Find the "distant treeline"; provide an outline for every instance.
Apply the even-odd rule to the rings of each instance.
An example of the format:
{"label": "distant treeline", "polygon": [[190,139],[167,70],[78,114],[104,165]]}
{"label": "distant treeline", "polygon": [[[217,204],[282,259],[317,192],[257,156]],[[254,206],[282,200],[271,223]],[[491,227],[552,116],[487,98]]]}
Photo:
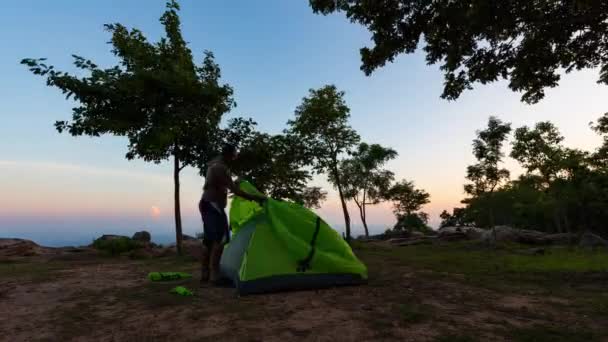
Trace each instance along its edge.
{"label": "distant treeline", "polygon": [[562,145],[564,138],[554,124],[547,121],[538,123],[533,127],[524,126],[514,130],[510,156],[520,164],[526,172],[516,179],[511,179],[508,170],[500,167],[504,156],[502,149],[511,132],[511,125],[494,117],[490,118],[487,128],[477,132],[477,137],[472,144],[477,163],[467,168],[467,183],[464,187],[468,197],[462,200],[463,207],[453,209],[451,214],[445,211],[441,214],[442,226],[474,225],[481,227],[489,227],[497,225],[506,225],[555,233],[590,231],[603,235],[608,235],[608,145],[608,112],[594,123],[590,123],[590,129],[603,137],[603,144],[593,151],[586,151]]}

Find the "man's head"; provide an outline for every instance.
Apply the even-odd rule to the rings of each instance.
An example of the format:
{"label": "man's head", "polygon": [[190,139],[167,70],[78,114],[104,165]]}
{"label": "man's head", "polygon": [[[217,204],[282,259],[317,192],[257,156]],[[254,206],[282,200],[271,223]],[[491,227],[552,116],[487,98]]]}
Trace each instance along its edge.
{"label": "man's head", "polygon": [[224,144],[222,148],[222,156],[225,161],[230,162],[234,161],[237,157],[237,150],[235,146],[231,144]]}

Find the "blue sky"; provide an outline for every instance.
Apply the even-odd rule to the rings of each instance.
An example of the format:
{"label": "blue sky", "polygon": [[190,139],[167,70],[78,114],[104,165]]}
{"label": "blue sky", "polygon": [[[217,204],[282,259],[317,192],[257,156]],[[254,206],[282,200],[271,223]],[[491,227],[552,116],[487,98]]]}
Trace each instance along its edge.
{"label": "blue sky", "polygon": [[[592,70],[566,75],[558,88],[548,90],[546,99],[534,106],[519,103],[519,95],[508,90],[504,82],[477,87],[454,102],[441,100],[442,76],[437,66],[426,66],[422,54],[403,56],[367,78],[360,70],[359,48],[369,43],[369,34],[363,27],[349,23],[342,15],[320,16],[312,13],[306,0],[242,1],[206,1],[182,0],[182,31],[198,61],[206,48],[213,51],[222,69],[224,80],[233,86],[238,107],[229,115],[253,117],[264,131],[279,132],[309,89],[332,83],[346,92],[353,125],[367,142],[391,146],[399,152],[399,158],[388,165],[401,178],[411,179],[431,193],[432,203],[426,208],[435,224],[440,210],[456,206],[461,198],[465,167],[472,162],[471,143],[476,130],[483,127],[491,114],[517,126],[550,119],[561,129],[569,146],[592,149],[600,142],[588,128],[588,123],[607,111],[607,88],[596,84],[597,71]],[[116,22],[141,29],[151,40],[157,40],[163,32],[158,20],[164,9],[164,1],[140,0],[30,1],[0,3],[0,76],[0,235],[22,236],[47,241],[68,236],[91,237],[100,232],[130,232],[143,228],[169,236],[173,232],[171,166],[124,160],[126,140],[114,137],[78,138],[58,134],[53,127],[54,120],[70,118],[72,105],[55,89],[47,87],[42,79],[30,74],[19,62],[24,57],[45,57],[60,69],[72,70],[70,54],[85,56],[103,67],[115,64],[102,24]],[[185,170],[183,177],[183,212],[186,231],[192,234],[201,229],[196,205],[202,181],[195,170]],[[379,231],[392,224],[393,218],[388,205],[381,205],[370,212],[371,224]],[[338,227],[342,218],[333,192],[320,213]],[[509,159],[506,164],[517,174],[517,166]],[[314,182],[327,188],[327,183],[319,176]],[[355,219],[356,233],[362,232]]]}

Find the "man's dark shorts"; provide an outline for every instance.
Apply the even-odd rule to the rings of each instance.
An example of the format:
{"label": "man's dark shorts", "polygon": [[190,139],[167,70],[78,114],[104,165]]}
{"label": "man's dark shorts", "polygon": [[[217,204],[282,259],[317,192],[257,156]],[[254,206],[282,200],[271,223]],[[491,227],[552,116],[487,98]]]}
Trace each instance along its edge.
{"label": "man's dark shorts", "polygon": [[229,240],[229,225],[227,216],[224,210],[218,211],[211,203],[204,200],[199,201],[199,210],[202,217],[204,234],[203,243],[209,248],[214,243],[227,243]]}

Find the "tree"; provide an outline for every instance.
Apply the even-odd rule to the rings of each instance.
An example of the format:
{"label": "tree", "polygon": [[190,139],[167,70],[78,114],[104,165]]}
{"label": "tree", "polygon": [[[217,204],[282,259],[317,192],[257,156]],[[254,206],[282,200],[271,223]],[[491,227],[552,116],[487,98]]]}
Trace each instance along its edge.
{"label": "tree", "polygon": [[388,197],[393,201],[394,213],[397,218],[396,230],[401,230],[405,229],[412,230],[425,230],[428,219],[428,214],[421,212],[419,212],[424,205],[430,202],[430,196],[425,190],[416,188],[413,182],[405,180],[403,180],[393,185],[388,192]]}
{"label": "tree", "polygon": [[[284,134],[270,135],[256,130],[257,123],[250,119],[240,118],[234,118],[229,121],[227,127],[218,131],[214,152],[219,150],[224,143],[232,143],[240,148],[238,160],[231,171],[241,179],[245,179],[255,185],[257,189],[275,199],[288,200],[304,205],[310,208],[318,208],[326,197],[326,193],[319,188],[307,186],[312,177],[311,172],[305,168],[310,161],[306,148],[301,141],[292,135]],[[209,159],[200,158],[199,166],[201,174],[205,173]],[[205,153],[205,156],[215,156],[217,152]]]}
{"label": "tree", "polygon": [[[345,198],[353,200],[359,209],[360,217],[365,229],[365,236],[369,238],[369,231],[366,218],[366,207],[369,205],[374,205],[379,203],[387,198],[387,194],[394,177],[394,174],[390,171],[382,169],[383,165],[390,160],[395,158],[398,154],[395,150],[376,144],[369,145],[365,143],[361,143],[356,151],[352,152],[352,157],[341,162],[339,172],[342,179]],[[336,183],[335,179],[330,177],[332,183]]]}
{"label": "tree", "polygon": [[484,84],[502,79],[509,80],[509,87],[514,91],[523,92],[522,100],[529,103],[536,103],[544,97],[544,88],[557,86],[561,71],[601,68],[598,83],[608,84],[608,10],[608,2],[601,0],[577,1],[554,0],[540,1],[519,0],[503,1],[481,1],[477,0],[441,1],[398,0],[390,1],[361,0],[309,0],[314,13],[345,12],[350,21],[362,24],[372,33],[373,47],[361,48],[362,68],[366,75],[392,61],[401,53],[410,54],[416,52],[422,39],[428,65],[440,63],[445,76],[443,98],[454,100],[466,89],[471,89],[474,83]]}
{"label": "tree", "polygon": [[129,141],[126,157],[130,159],[139,158],[157,163],[173,157],[173,166],[176,236],[177,251],[181,253],[182,232],[180,209],[180,171],[187,166],[196,165],[202,154],[208,150],[223,114],[229,111],[234,105],[232,87],[220,83],[221,73],[212,53],[206,50],[202,66],[194,65],[192,54],[182,36],[178,14],[179,6],[175,0],[170,0],[160,20],[165,29],[165,36],[158,43],[150,43],[138,29],[129,30],[121,24],[109,24],[104,26],[111,34],[112,53],[120,60],[119,65],[106,69],[101,68],[91,61],[79,56],[74,56],[74,65],[89,75],[82,77],[59,71],[45,64],[45,59],[26,59],[22,61],[34,74],[45,76],[49,86],[59,88],[67,97],[75,100],[78,106],[73,109],[72,121],[58,121],[55,125],[59,132],[66,131],[74,136],[88,135],[97,136],[108,134],[127,137]]}
{"label": "tree", "polygon": [[440,215],[441,220],[440,227],[465,226],[471,223],[470,219],[467,215],[466,208],[453,208],[452,215],[444,209]]}
{"label": "tree", "polygon": [[340,155],[348,152],[359,140],[359,136],[350,126],[348,122],[350,110],[344,100],[344,92],[340,91],[333,85],[328,85],[318,89],[310,89],[308,96],[303,98],[302,103],[295,109],[295,119],[288,121],[289,128],[288,133],[293,135],[306,144],[309,155],[313,157],[313,167],[319,173],[328,172],[333,185],[337,188],[341,202],[345,221],[346,238],[351,239],[350,218],[346,204],[342,179],[339,170]]}
{"label": "tree", "polygon": [[598,119],[596,123],[590,123],[590,128],[598,134],[602,136],[603,141],[602,145],[598,148],[592,156],[591,155],[593,165],[600,169],[604,170],[604,172],[608,172],[608,113],[604,113],[603,116]]}
{"label": "tree", "polygon": [[[501,184],[509,179],[509,171],[504,168],[500,168],[499,165],[504,155],[502,151],[502,146],[511,130],[510,124],[504,123],[495,117],[489,117],[487,129],[477,132],[477,137],[473,142],[473,151],[478,163],[468,166],[466,178],[472,183],[465,184],[464,189],[466,193],[474,198],[486,196],[490,203],[492,203],[492,196],[494,192]],[[489,225],[494,228],[494,220],[492,207],[490,204],[489,213]]]}
{"label": "tree", "polygon": [[560,165],[564,150],[561,144],[564,139],[557,128],[550,122],[546,121],[537,123],[533,130],[525,126],[516,129],[512,146],[511,157],[516,160],[531,174],[536,172],[542,177],[545,187],[548,187],[559,171]]}
{"label": "tree", "polygon": [[[608,173],[606,167],[606,140],[605,135],[608,130],[608,115],[604,114],[590,127],[605,138],[602,144],[593,153],[563,146],[563,138],[556,126],[549,122],[539,122],[531,128],[526,126],[516,129],[511,154],[526,171],[516,179],[503,183],[495,188],[490,197],[485,190],[462,201],[467,204],[462,215],[464,224],[473,223],[478,226],[491,226],[490,216],[494,224],[504,224],[519,228],[530,229],[554,233],[573,233],[588,230],[607,236],[608,232],[605,227],[605,223],[608,218]],[[442,213],[443,225],[453,225],[457,215],[454,208],[454,214]]]}
{"label": "tree", "polygon": [[313,209],[318,209],[321,207],[321,203],[325,200],[327,196],[327,192],[323,190],[319,187],[307,187],[302,190],[301,197],[300,201],[305,207]]}

